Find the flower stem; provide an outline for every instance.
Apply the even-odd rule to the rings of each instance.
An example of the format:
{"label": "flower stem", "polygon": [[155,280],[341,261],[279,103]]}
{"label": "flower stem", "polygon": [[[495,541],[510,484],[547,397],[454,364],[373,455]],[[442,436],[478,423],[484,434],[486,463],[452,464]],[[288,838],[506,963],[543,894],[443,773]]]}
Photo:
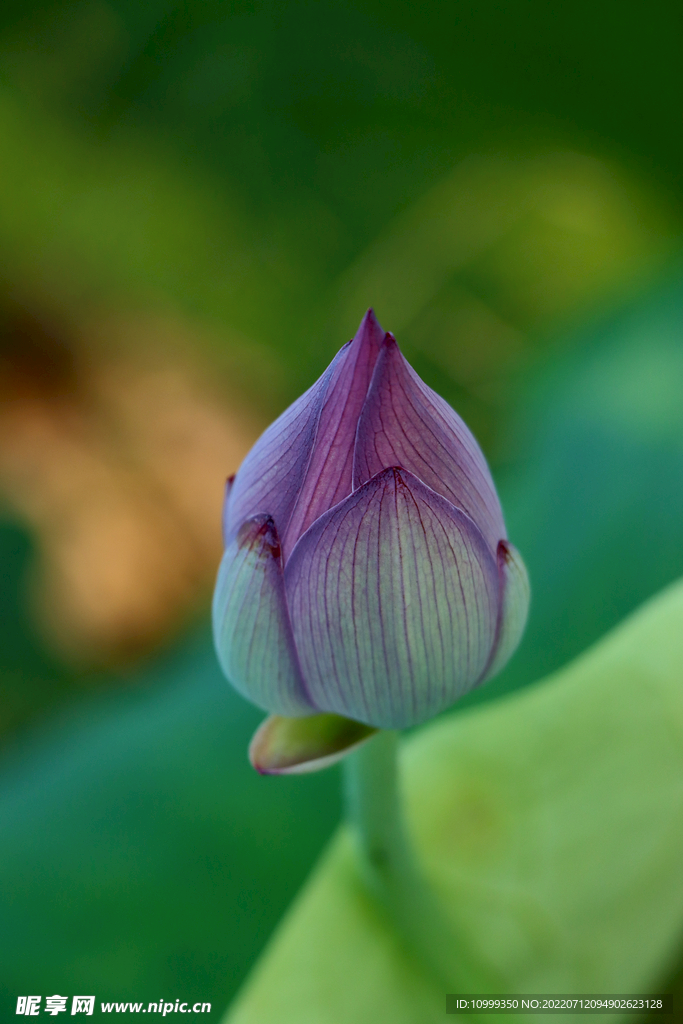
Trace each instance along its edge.
{"label": "flower stem", "polygon": [[360,854],[362,873],[365,883],[387,912],[406,943],[445,991],[475,993],[496,990],[496,985],[483,969],[471,964],[450,922],[443,912],[438,900],[419,870],[403,820],[398,782],[398,733],[382,730],[345,759],[345,792],[347,815],[354,830]]}

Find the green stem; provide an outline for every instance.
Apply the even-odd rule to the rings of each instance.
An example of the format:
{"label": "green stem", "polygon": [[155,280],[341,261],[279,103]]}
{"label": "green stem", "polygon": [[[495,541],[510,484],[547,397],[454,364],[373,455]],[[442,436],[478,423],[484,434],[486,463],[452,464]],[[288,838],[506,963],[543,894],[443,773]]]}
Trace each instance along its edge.
{"label": "green stem", "polygon": [[364,880],[386,911],[412,951],[446,991],[467,992],[496,991],[497,986],[465,957],[462,945],[442,910],[437,898],[423,877],[416,862],[402,816],[398,782],[398,733],[382,730],[345,759],[345,790],[347,814],[356,835]]}

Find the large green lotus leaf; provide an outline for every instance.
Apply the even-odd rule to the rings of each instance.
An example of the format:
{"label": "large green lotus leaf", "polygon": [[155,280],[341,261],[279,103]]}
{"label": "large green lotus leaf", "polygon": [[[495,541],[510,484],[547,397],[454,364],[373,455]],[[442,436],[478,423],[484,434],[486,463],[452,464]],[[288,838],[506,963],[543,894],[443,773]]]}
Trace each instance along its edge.
{"label": "large green lotus leaf", "polygon": [[[404,744],[402,766],[409,823],[426,872],[470,957],[501,979],[502,992],[641,992],[658,983],[672,959],[683,918],[683,617],[683,583],[658,596],[580,658],[540,684],[464,714],[444,718],[415,734]],[[226,1020],[231,1024],[371,1024],[423,1024],[444,1019],[445,993],[421,972],[359,882],[353,844],[347,831],[342,830],[272,941]],[[457,980],[458,949],[453,949],[454,976]]]}

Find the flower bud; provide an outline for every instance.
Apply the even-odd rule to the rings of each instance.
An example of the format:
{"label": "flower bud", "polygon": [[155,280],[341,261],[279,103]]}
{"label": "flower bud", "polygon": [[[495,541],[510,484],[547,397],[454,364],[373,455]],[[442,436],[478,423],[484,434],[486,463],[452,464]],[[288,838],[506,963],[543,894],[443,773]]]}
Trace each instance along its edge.
{"label": "flower bud", "polygon": [[522,637],[529,600],[528,576],[518,553],[507,540],[501,508],[486,461],[474,437],[454,410],[420,379],[401,354],[393,336],[383,332],[370,309],[353,340],[343,347],[319,380],[263,433],[227,488],[223,519],[225,548],[214,596],[213,617],[216,648],[225,675],[244,696],[276,715],[296,717],[329,712],[377,728],[403,728],[431,718],[503,667]]}

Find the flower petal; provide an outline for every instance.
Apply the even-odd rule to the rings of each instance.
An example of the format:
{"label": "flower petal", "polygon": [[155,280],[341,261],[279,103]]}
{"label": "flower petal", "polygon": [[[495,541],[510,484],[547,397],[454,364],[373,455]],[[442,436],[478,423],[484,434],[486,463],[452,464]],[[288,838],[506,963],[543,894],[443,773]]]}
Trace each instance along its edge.
{"label": "flower petal", "polygon": [[247,698],[264,709],[286,715],[310,714],[313,709],[304,689],[293,640],[285,596],[281,552],[276,528],[272,518],[262,515],[248,520],[228,544],[220,566],[213,602],[213,625],[215,646],[222,669],[234,687]]}
{"label": "flower petal", "polygon": [[280,538],[284,535],[304,479],[317,433],[318,423],[330,380],[346,350],[342,349],[323,375],[262,434],[245,458],[226,497],[224,513],[225,532],[229,539],[245,520],[258,514],[269,514],[275,522]]}
{"label": "flower petal", "polygon": [[485,679],[491,678],[501,670],[515,651],[521,639],[526,624],[530,599],[530,588],[527,570],[517,549],[507,541],[501,541],[498,547],[498,559],[501,587],[501,604],[498,630],[490,664],[486,670]]}
{"label": "flower petal", "polygon": [[224,547],[228,544],[229,540],[228,521],[228,517],[229,501],[235,478],[235,473],[226,479],[224,491],[224,497],[222,515],[222,531]]}
{"label": "flower petal", "polygon": [[315,445],[300,494],[288,528],[288,535],[284,545],[286,559],[295,542],[318,517],[351,493],[355,439],[358,422],[385,334],[375,317],[373,310],[369,309],[330,382],[321,414]]}
{"label": "flower petal", "polygon": [[334,714],[318,714],[300,718],[290,718],[273,714],[263,722],[252,739],[249,749],[249,756],[252,766],[262,774],[299,774],[317,771],[332,765],[373,735],[377,730],[371,727]]}
{"label": "flower petal", "polygon": [[477,683],[489,660],[498,617],[499,587],[497,564],[476,525],[467,515],[402,468],[385,469],[316,521],[296,545],[286,569],[285,582],[298,654],[308,693],[316,706],[382,728],[399,728],[420,722],[443,710]]}
{"label": "flower petal", "polygon": [[384,336],[385,335],[370,309],[365,316],[354,339],[343,347],[320,379],[266,430],[247,456],[239,470],[226,505],[226,529],[229,536],[247,517],[266,512],[274,519],[281,539],[285,561],[299,536],[318,516],[351,492],[353,455],[357,424]]}
{"label": "flower petal", "polygon": [[376,364],[366,402],[359,423],[354,459],[354,487],[358,487],[383,469],[392,466],[402,466],[466,513],[477,523],[493,552],[506,533],[499,500],[485,459],[475,439],[463,421],[448,404],[422,381],[402,355],[393,337],[388,334]]}

